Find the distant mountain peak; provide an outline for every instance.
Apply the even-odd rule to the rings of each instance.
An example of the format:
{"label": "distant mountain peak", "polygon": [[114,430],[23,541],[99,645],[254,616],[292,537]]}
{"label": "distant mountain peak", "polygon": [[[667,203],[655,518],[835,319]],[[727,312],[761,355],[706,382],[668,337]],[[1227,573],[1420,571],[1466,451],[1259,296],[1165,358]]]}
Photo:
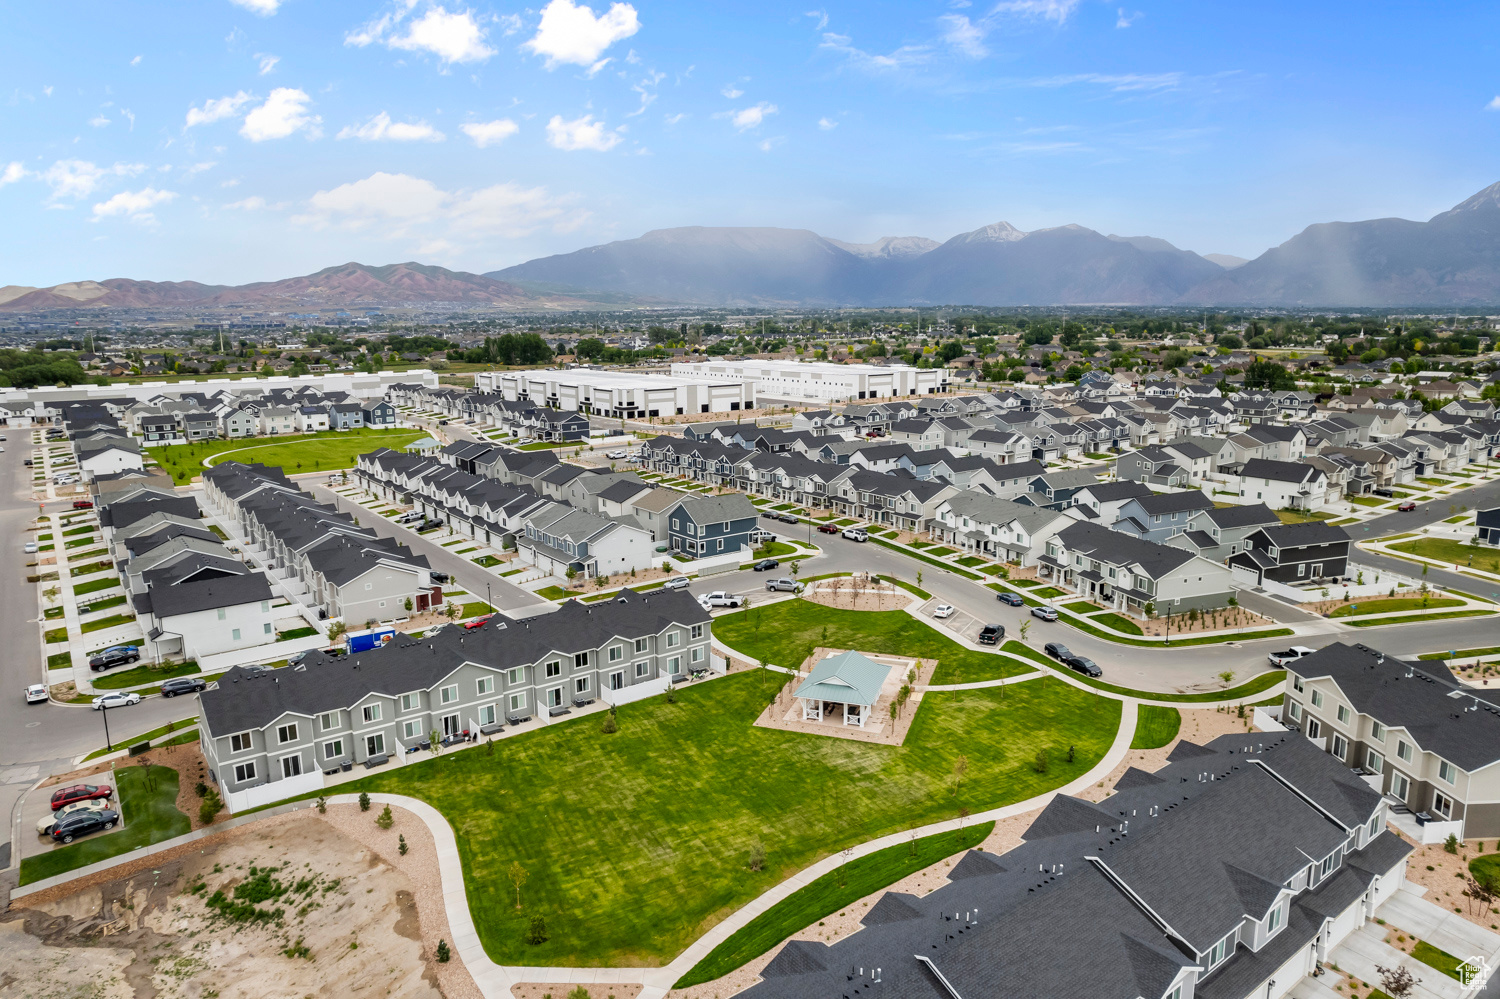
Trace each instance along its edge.
{"label": "distant mountain peak", "polygon": [[925,237],[915,236],[886,236],[873,243],[861,244],[850,243],[828,237],[829,242],[857,256],[868,258],[901,259],[919,256],[941,245],[939,242]]}
{"label": "distant mountain peak", "polygon": [[1500,207],[1500,181],[1485,188],[1452,208],[1449,213],[1444,214]]}
{"label": "distant mountain peak", "polygon": [[1028,233],[1018,229],[1007,222],[1001,221],[954,237],[948,242],[958,243],[1015,242],[1025,238]]}
{"label": "distant mountain peak", "polygon": [[1205,259],[1222,267],[1226,270],[1232,270],[1248,263],[1249,259],[1233,255],[1217,253],[1202,254]]}

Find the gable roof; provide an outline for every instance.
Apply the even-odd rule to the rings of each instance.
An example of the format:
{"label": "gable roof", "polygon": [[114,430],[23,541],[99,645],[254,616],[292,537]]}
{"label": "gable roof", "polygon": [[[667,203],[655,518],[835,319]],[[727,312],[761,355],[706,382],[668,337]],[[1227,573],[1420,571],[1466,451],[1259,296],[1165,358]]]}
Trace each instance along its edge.
{"label": "gable roof", "polygon": [[882,686],[894,667],[877,663],[856,651],[850,650],[822,659],[793,693],[795,697],[816,700],[857,704],[868,707],[878,700]]}

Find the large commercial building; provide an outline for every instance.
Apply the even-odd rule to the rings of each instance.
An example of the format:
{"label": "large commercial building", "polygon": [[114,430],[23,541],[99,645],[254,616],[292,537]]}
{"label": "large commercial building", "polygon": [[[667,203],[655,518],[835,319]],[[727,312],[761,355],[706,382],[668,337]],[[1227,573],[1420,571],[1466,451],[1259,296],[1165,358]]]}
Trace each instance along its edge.
{"label": "large commercial building", "polygon": [[690,364],[685,372],[666,375],[578,368],[479,373],[475,378],[478,391],[498,394],[508,401],[528,401],[536,405],[565,410],[576,410],[610,417],[639,418],[748,410],[754,408],[754,385],[741,379],[696,372]]}
{"label": "large commercial building", "polygon": [[693,376],[738,380],[753,388],[754,398],[801,401],[834,402],[933,394],[947,390],[949,373],[943,368],[918,368],[902,365],[845,364],[818,362],[748,360],[734,361],[712,359],[704,362],[672,364],[673,376]]}

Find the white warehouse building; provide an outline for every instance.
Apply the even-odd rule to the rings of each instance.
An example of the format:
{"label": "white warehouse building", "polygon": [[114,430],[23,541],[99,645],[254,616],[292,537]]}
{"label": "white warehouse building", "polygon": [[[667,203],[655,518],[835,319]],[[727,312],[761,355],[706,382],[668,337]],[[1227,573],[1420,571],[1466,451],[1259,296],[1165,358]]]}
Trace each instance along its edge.
{"label": "white warehouse building", "polygon": [[948,371],[943,368],[916,368],[904,365],[842,364],[838,363],[752,360],[729,361],[716,359],[697,363],[673,363],[673,376],[693,375],[737,379],[752,387],[754,397],[784,400],[805,400],[825,403],[931,394],[945,391],[948,386]]}
{"label": "white warehouse building", "polygon": [[736,378],[707,376],[690,368],[686,372],[669,375],[577,368],[478,373],[476,377],[476,389],[501,395],[507,401],[522,401],[567,411],[574,410],[611,417],[642,418],[703,413],[718,413],[754,409],[754,384]]}

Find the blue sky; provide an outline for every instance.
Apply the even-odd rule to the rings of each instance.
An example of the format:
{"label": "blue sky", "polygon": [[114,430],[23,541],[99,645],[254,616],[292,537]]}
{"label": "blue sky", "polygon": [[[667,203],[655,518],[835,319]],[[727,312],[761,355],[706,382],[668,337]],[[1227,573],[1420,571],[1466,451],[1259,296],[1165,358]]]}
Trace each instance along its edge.
{"label": "blue sky", "polygon": [[281,278],[352,260],[378,264],[411,259],[479,272],[677,224],[803,227],[852,242],[892,235],[947,237],[1002,219],[1026,230],[1075,222],[1107,233],[1162,236],[1187,249],[1253,256],[1316,221],[1390,216],[1427,218],[1499,179],[1500,71],[1496,71],[1497,5],[1056,0],[812,3],[551,0],[530,8],[422,0],[194,0],[176,3],[117,2],[84,4],[9,3],[0,44],[0,286],[118,277],[234,283]]}

